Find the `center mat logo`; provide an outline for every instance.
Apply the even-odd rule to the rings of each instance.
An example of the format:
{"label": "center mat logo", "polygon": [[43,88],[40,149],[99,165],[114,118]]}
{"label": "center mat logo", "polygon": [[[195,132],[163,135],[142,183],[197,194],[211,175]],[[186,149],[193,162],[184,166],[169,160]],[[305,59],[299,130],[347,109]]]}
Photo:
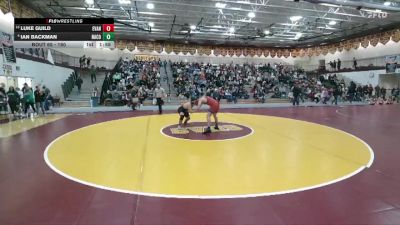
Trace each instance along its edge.
{"label": "center mat logo", "polygon": [[191,122],[186,127],[178,128],[177,125],[171,125],[163,128],[161,131],[164,135],[176,138],[190,140],[223,140],[241,138],[249,135],[253,133],[252,129],[246,126],[232,123],[227,123],[223,122],[219,123],[219,131],[211,127],[212,132],[211,134],[203,135],[203,132],[207,125],[207,123],[203,122]]}

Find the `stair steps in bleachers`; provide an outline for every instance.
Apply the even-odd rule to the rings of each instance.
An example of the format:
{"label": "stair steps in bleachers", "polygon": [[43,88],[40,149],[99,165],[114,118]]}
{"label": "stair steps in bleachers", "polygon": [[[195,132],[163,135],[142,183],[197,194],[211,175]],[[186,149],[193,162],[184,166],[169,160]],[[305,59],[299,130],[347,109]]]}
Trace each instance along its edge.
{"label": "stair steps in bleachers", "polygon": [[86,69],[77,72],[80,74],[83,81],[81,88],[81,92],[79,95],[77,86],[75,86],[64,103],[63,102],[62,107],[85,107],[90,106],[90,100],[92,95],[92,91],[94,87],[97,87],[100,93],[101,89],[105,76],[106,72],[103,71],[97,72],[96,77],[96,82],[92,83],[91,80],[90,71]]}

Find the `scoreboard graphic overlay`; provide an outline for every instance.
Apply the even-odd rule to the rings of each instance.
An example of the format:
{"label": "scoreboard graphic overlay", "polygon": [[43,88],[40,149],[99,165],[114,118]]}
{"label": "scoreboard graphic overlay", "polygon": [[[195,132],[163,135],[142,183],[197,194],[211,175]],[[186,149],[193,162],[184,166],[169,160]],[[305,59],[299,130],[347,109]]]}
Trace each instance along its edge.
{"label": "scoreboard graphic overlay", "polygon": [[114,29],[114,18],[15,18],[14,37],[15,43],[15,47],[20,48],[42,48],[46,47],[57,48],[114,48],[115,46],[114,42],[115,38]]}

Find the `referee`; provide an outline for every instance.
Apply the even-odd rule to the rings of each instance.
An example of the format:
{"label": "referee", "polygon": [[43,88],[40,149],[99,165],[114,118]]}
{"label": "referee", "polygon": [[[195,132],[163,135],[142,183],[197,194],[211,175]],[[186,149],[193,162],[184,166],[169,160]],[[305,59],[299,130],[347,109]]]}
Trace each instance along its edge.
{"label": "referee", "polygon": [[166,97],[165,90],[159,86],[161,85],[159,84],[158,83],[154,91],[154,95],[156,99],[156,103],[158,106],[159,110],[159,114],[162,114],[162,106],[164,103],[163,98],[165,98]]}

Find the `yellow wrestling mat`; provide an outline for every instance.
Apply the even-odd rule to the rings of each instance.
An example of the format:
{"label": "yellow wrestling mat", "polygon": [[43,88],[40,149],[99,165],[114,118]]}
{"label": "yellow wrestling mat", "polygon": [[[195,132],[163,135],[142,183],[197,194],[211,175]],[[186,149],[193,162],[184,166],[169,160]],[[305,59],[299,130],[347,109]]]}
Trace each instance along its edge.
{"label": "yellow wrestling mat", "polygon": [[[373,152],[367,144],[356,137],[342,131],[318,124],[285,118],[246,114],[220,113],[219,117],[221,122],[221,130],[204,137],[208,140],[193,140],[203,138],[201,125],[189,125],[188,129],[177,130],[176,126],[178,118],[178,114],[157,115],[129,118],[96,124],[73,131],[58,138],[47,147],[44,156],[47,163],[54,171],[74,181],[100,188],[121,192],[153,196],[186,198],[223,198],[263,196],[288,193],[320,187],[351,177],[372,164]],[[205,122],[205,114],[192,114],[192,121]],[[240,132],[247,129],[249,131],[241,136]],[[216,137],[221,140],[210,140]]]}
{"label": "yellow wrestling mat", "polygon": [[65,114],[47,114],[46,116],[42,116],[30,118],[20,119],[3,124],[0,125],[0,138],[3,138],[11,136],[32,129],[63,118],[67,116],[69,116]]}

